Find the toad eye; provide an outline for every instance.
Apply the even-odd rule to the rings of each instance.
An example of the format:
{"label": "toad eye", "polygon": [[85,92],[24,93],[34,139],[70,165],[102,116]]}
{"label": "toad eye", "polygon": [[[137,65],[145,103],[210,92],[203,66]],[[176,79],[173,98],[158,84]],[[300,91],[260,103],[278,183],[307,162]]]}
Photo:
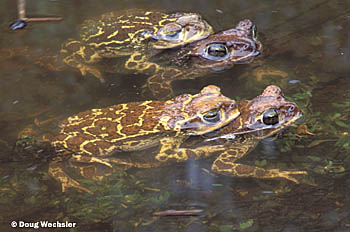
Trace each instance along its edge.
{"label": "toad eye", "polygon": [[224,57],[228,54],[228,50],[226,46],[222,44],[210,44],[206,49],[206,53],[211,56],[219,58]]}
{"label": "toad eye", "polygon": [[220,111],[219,109],[215,109],[215,110],[210,111],[203,115],[203,119],[208,122],[213,123],[218,122],[220,119]]}
{"label": "toad eye", "polygon": [[174,40],[179,38],[179,32],[177,31],[173,31],[171,32],[167,32],[169,33],[165,34],[165,38],[169,40]]}
{"label": "toad eye", "polygon": [[279,122],[279,118],[277,110],[273,109],[269,109],[271,110],[268,110],[264,113],[263,118],[263,123],[266,125],[274,125],[278,123]]}
{"label": "toad eye", "polygon": [[168,40],[174,40],[178,39],[180,34],[182,30],[182,26],[175,23],[170,23],[166,25],[157,32],[157,34]]}

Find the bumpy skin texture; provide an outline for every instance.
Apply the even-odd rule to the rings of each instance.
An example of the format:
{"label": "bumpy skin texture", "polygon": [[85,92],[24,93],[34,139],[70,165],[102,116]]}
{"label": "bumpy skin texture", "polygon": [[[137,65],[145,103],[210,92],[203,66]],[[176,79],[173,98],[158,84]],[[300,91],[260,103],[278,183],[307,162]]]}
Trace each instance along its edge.
{"label": "bumpy skin texture", "polygon": [[250,20],[246,19],[238,23],[236,27],[231,29],[216,33],[207,38],[187,45],[179,49],[171,50],[167,50],[155,56],[145,56],[140,53],[134,53],[125,64],[126,69],[134,70],[140,73],[146,74],[151,76],[147,79],[147,85],[155,97],[160,98],[168,97],[173,95],[171,86],[171,82],[175,80],[194,78],[206,75],[208,73],[220,71],[231,68],[235,64],[242,64],[251,62],[257,56],[262,52],[262,44],[257,40],[256,33],[256,27]]}
{"label": "bumpy skin texture", "polygon": [[[255,25],[248,19],[240,21],[234,28],[213,34],[212,27],[197,14],[189,13],[166,14],[158,12],[137,11],[129,14],[112,13],[106,14],[97,20],[90,20],[82,25],[81,40],[68,40],[63,46],[61,52],[64,62],[70,66],[79,69],[83,75],[90,73],[97,77],[100,81],[104,82],[101,70],[112,73],[123,72],[143,73],[149,76],[146,85],[157,99],[169,98],[173,96],[171,81],[199,77],[209,73],[231,68],[233,64],[250,63],[262,50],[262,45],[257,39]],[[110,59],[124,56],[124,59]]]}
{"label": "bumpy skin texture", "polygon": [[150,50],[157,50],[173,48],[185,45],[192,42],[206,38],[213,33],[213,29],[199,14],[191,13],[181,13],[167,14],[162,12],[141,10],[130,10],[126,11],[120,11],[103,14],[100,18],[85,21],[80,29],[80,40],[75,40],[71,39],[63,44],[61,51],[63,62],[72,67],[79,69],[83,75],[90,73],[97,77],[102,82],[104,82],[101,72],[95,65],[100,62],[103,58],[113,58],[132,55],[136,51],[144,54],[150,52]]}
{"label": "bumpy skin texture", "polygon": [[302,116],[301,111],[295,103],[285,100],[281,90],[278,86],[271,85],[266,88],[262,94],[249,101],[237,102],[241,114],[230,124],[220,129],[210,136],[217,136],[218,140],[223,139],[229,134],[233,132],[235,139],[228,149],[221,153],[218,158],[213,162],[212,171],[222,174],[243,177],[268,178],[283,178],[294,182],[299,183],[297,179],[289,175],[292,174],[308,174],[303,171],[281,171],[277,169],[265,169],[237,163],[235,161],[248,153],[251,149],[255,147],[260,140],[274,135],[293,123]]}
{"label": "bumpy skin texture", "polygon": [[[167,135],[178,136],[186,134],[200,135],[219,128],[229,122],[239,114],[234,100],[232,100],[222,95],[219,88],[215,86],[207,86],[197,95],[184,94],[167,101],[154,101],[134,102],[116,105],[102,109],[94,109],[86,111],[70,117],[66,120],[62,122],[60,134],[52,142],[53,146],[58,150],[63,150],[68,149],[77,154],[87,154],[93,156],[107,156],[116,151],[121,150],[130,150],[145,139],[149,137],[161,135],[165,136]],[[204,118],[208,112],[218,112],[218,117],[216,122],[208,122]]]}
{"label": "bumpy skin texture", "polygon": [[[301,117],[301,112],[296,104],[285,100],[280,89],[276,86],[268,86],[261,95],[249,101],[236,102],[222,95],[219,88],[215,86],[206,86],[198,95],[183,94],[167,101],[150,101],[121,104],[102,109],[89,110],[70,117],[61,123],[61,132],[50,142],[62,158],[50,163],[49,174],[62,183],[63,191],[70,186],[91,193],[88,189],[82,186],[67,173],[64,158],[68,158],[69,166],[82,176],[99,180],[114,171],[127,169],[132,167],[145,168],[155,167],[173,162],[181,162],[191,159],[199,159],[215,154],[220,154],[213,163],[212,170],[217,173],[241,177],[272,178],[284,178],[298,183],[298,180],[291,176],[291,174],[306,174],[306,172],[298,171],[282,171],[275,169],[265,169],[241,164],[234,162],[249,152],[262,139],[278,133]],[[199,142],[194,145],[192,140],[189,148],[187,143],[189,138]],[[127,151],[137,151],[138,154],[126,154]]]}

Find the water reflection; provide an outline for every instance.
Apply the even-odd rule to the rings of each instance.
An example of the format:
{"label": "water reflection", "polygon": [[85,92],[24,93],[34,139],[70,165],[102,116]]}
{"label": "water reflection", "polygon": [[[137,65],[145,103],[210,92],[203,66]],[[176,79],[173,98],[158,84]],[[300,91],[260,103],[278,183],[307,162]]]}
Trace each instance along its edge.
{"label": "water reflection", "polygon": [[278,148],[276,146],[275,139],[276,141],[277,137],[269,137],[271,138],[267,138],[262,141],[261,142],[261,153],[265,155],[268,159],[275,159],[278,154]]}
{"label": "water reflection", "polygon": [[[176,93],[191,92],[209,84],[217,84],[230,97],[250,98],[256,95],[268,84],[280,85],[305,111],[304,122],[316,136],[295,136],[295,129],[276,141],[261,144],[245,161],[262,165],[260,157],[268,158],[266,164],[278,168],[287,168],[289,162],[310,174],[316,180],[317,186],[299,185],[277,180],[270,181],[232,178],[208,174],[212,160],[194,162],[152,170],[134,170],[105,182],[96,183],[95,194],[91,196],[74,191],[61,193],[58,185],[47,174],[47,160],[50,154],[44,154],[35,159],[13,151],[18,132],[37,118],[44,120],[54,115],[66,116],[95,107],[101,107],[140,99],[134,94],[144,83],[144,76],[130,75],[120,78],[108,76],[112,81],[105,86],[71,71],[55,72],[37,66],[26,59],[0,60],[0,120],[1,194],[1,231],[11,231],[9,224],[12,220],[25,220],[31,222],[42,220],[77,221],[80,231],[112,230],[117,231],[162,231],[171,229],[179,231],[348,231],[350,227],[349,194],[350,189],[349,174],[349,90],[350,84],[348,79],[350,56],[350,6],[348,1],[208,1],[101,1],[97,5],[96,1],[38,1],[28,0],[28,15],[47,15],[64,16],[64,21],[57,23],[33,23],[24,31],[16,33],[8,30],[7,26],[17,15],[15,1],[1,1],[1,29],[0,48],[29,46],[44,53],[49,49],[54,55],[66,39],[77,36],[77,27],[84,19],[97,16],[108,11],[131,8],[156,8],[168,11],[191,11],[201,13],[219,31],[230,27],[239,20],[249,18],[257,24],[264,47],[263,56],[251,65],[259,65],[259,73],[271,67],[289,73],[284,79],[266,75],[260,82],[254,80],[247,66],[239,67],[193,81],[175,83]],[[159,218],[151,216],[154,211],[172,208],[204,208],[204,213],[202,217]],[[301,81],[295,84],[287,84],[294,79]],[[335,164],[328,160],[341,160]],[[242,73],[248,73],[245,77],[240,77]],[[274,192],[267,195],[265,191]]]}
{"label": "water reflection", "polygon": [[[186,168],[187,178],[190,182],[193,189],[200,189],[206,191],[211,191],[213,188],[214,179],[213,176],[209,175],[206,175],[204,176],[199,173],[202,171],[200,166],[197,165],[195,161],[191,160],[191,161],[186,163]],[[191,196],[194,197],[196,196]]]}

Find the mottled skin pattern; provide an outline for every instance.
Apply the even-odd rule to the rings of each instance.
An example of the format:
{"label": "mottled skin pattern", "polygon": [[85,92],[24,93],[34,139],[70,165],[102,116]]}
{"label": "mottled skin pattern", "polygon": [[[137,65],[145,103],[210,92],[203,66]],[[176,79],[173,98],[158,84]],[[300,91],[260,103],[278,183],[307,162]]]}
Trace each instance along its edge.
{"label": "mottled skin pattern", "polygon": [[10,49],[5,55],[0,57],[8,58],[8,54],[12,56],[20,54],[35,60],[37,64],[55,70],[63,70],[67,65],[80,70],[83,75],[90,73],[98,78],[101,82],[105,82],[101,70],[106,73],[141,73],[149,76],[143,89],[150,89],[156,99],[168,99],[174,96],[171,86],[172,81],[176,80],[197,78],[212,72],[216,72],[231,68],[235,64],[249,63],[262,52],[262,46],[256,36],[256,26],[248,19],[240,21],[234,28],[211,35],[212,29],[198,14],[190,13],[183,13],[169,14],[139,10],[126,13],[114,12],[103,15],[98,19],[86,21],[81,28],[80,40],[68,40],[63,45],[59,56],[47,56],[43,54],[27,54],[26,49],[18,50]]}
{"label": "mottled skin pattern", "polygon": [[125,64],[125,68],[149,75],[151,76],[147,79],[147,85],[155,97],[160,98],[168,97],[173,95],[171,84],[172,80],[188,79],[203,76],[211,72],[215,72],[230,68],[235,64],[242,64],[251,62],[255,57],[259,55],[262,49],[262,44],[257,40],[256,33],[256,28],[250,20],[246,19],[238,23],[235,28],[223,31],[212,35],[207,38],[187,45],[179,49],[165,50],[161,53],[154,56],[144,56],[143,54],[135,52]]}
{"label": "mottled skin pattern", "polygon": [[[99,180],[114,171],[125,170],[132,167],[145,168],[155,167],[173,162],[181,162],[191,159],[198,159],[218,154],[212,166],[212,170],[217,173],[240,177],[273,178],[284,178],[298,183],[298,180],[291,176],[291,174],[308,174],[302,171],[281,171],[277,169],[264,169],[234,162],[249,152],[262,139],[278,133],[301,117],[301,113],[296,104],[285,100],[279,87],[275,86],[268,86],[262,94],[249,101],[236,102],[222,95],[219,88],[215,86],[207,86],[198,94],[194,95],[184,94],[167,101],[150,101],[122,104],[102,109],[93,109],[70,117],[61,124],[61,131],[51,142],[62,158],[66,157],[69,161],[69,166],[82,176]],[[50,163],[49,174],[62,183],[63,191],[70,186],[86,192],[92,192],[82,186],[64,171],[65,163],[61,160]],[[189,137],[199,141],[195,146],[185,147]],[[133,150],[136,154],[124,154]]]}
{"label": "mottled skin pattern", "polygon": [[[233,131],[235,138],[230,144],[225,151],[220,154],[218,158],[213,162],[212,171],[222,174],[243,177],[268,178],[284,178],[299,184],[299,181],[290,175],[293,174],[308,174],[304,171],[281,171],[277,169],[265,169],[238,163],[235,162],[246,154],[258,144],[259,140],[269,137],[281,131],[285,128],[293,123],[302,116],[301,111],[295,103],[287,101],[283,98],[282,90],[278,87],[272,85],[267,87],[261,95],[249,101],[237,102],[241,114],[231,123],[215,132],[211,133],[211,137],[216,135],[219,140],[224,138]],[[264,119],[264,116],[270,115],[269,112],[274,112],[274,121]]]}
{"label": "mottled skin pattern", "polygon": [[99,69],[96,65],[104,58],[113,58],[132,55],[135,51],[144,54],[153,50],[158,50],[179,47],[198,40],[204,39],[214,32],[212,27],[196,13],[180,13],[168,14],[161,12],[141,10],[129,10],[127,11],[120,11],[103,14],[100,18],[85,21],[81,27],[80,36],[80,40],[75,40],[71,39],[64,43],[61,50],[63,58],[63,62],[72,67],[79,69],[83,75],[90,73],[97,77],[101,82],[105,82]]}
{"label": "mottled skin pattern", "polygon": [[[69,41],[63,46],[61,53],[65,55],[64,62],[73,67],[80,69],[84,76],[88,71],[104,82],[100,69],[112,73],[125,72],[141,73],[150,76],[145,87],[149,88],[157,99],[169,98],[173,96],[171,85],[172,80],[186,79],[200,77],[211,72],[215,72],[230,68],[235,64],[249,63],[260,54],[262,47],[256,36],[256,26],[248,19],[238,22],[237,27],[208,36],[212,31],[210,26],[196,14],[191,14],[177,18],[177,22],[184,22],[180,28],[186,28],[180,33],[182,39],[176,43],[178,48],[173,48],[174,43],[169,36],[158,36],[156,41],[154,34],[164,34],[166,30],[174,31],[168,15],[165,19],[155,17],[164,14],[153,12],[152,28],[163,26],[162,30],[146,28],[146,26],[139,15],[140,21],[135,16],[125,23],[127,16],[118,16],[114,14],[109,14],[99,20],[94,20],[82,27],[81,41]],[[128,59],[106,60],[110,58],[114,58],[127,55]],[[142,30],[135,30],[141,24]],[[122,21],[124,29],[119,29]],[[185,33],[188,27],[191,33]],[[120,37],[113,39],[114,34]],[[151,29],[152,33],[144,32]],[[114,24],[108,21],[115,20]],[[113,30],[119,32],[113,34]],[[123,18],[114,20],[119,17]],[[176,14],[177,17],[181,14]],[[133,32],[126,31],[133,30]]]}
{"label": "mottled skin pattern", "polygon": [[[92,109],[70,117],[61,124],[61,131],[51,142],[56,151],[65,155],[70,154],[70,161],[89,162],[95,162],[111,167],[113,163],[123,165],[127,168],[132,167],[149,167],[155,165],[140,163],[134,161],[122,160],[111,155],[117,152],[141,150],[152,147],[161,146],[155,158],[154,163],[174,160],[179,161],[188,159],[187,155],[179,150],[175,153],[173,149],[179,147],[186,138],[191,135],[200,135],[218,129],[231,121],[240,114],[234,101],[222,95],[219,88],[215,86],[207,86],[198,94],[194,95],[184,94],[167,101],[153,101],[135,102],[117,105],[102,109]],[[62,182],[63,188],[72,186],[82,189],[80,185],[66,174],[61,167],[62,162],[53,162],[50,166],[50,174],[57,179]],[[208,146],[207,150],[212,149]]]}

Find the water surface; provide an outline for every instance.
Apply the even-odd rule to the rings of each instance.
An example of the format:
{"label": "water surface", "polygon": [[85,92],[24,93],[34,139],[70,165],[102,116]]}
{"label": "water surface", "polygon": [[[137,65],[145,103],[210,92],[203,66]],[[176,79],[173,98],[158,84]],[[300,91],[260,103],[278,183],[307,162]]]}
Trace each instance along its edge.
{"label": "water surface", "polygon": [[[0,6],[0,48],[29,47],[39,54],[56,54],[65,39],[77,37],[77,27],[84,20],[110,11],[135,8],[159,9],[170,12],[181,11],[201,13],[217,31],[233,27],[239,20],[247,18],[256,23],[264,49],[263,54],[249,65],[238,65],[229,70],[192,80],[183,80],[173,83],[176,94],[197,92],[204,86],[211,84],[219,85],[225,95],[234,99],[251,98],[259,94],[266,85],[273,84],[280,86],[288,97],[302,107],[305,116],[297,124],[305,124],[314,135],[297,135],[296,127],[290,128],[276,140],[264,141],[240,162],[268,168],[304,170],[309,173],[307,182],[298,185],[284,180],[243,179],[217,175],[209,171],[214,158],[152,169],[138,169],[116,174],[107,181],[85,181],[96,194],[92,195],[72,190],[62,194],[59,184],[46,174],[51,153],[45,154],[39,149],[34,153],[14,149],[18,133],[37,119],[41,121],[57,116],[65,117],[84,110],[144,99],[151,96],[137,95],[145,81],[145,75],[107,74],[106,83],[102,84],[92,76],[83,77],[74,70],[54,71],[35,65],[29,57],[0,60],[0,129],[1,231],[16,231],[9,226],[12,221],[36,222],[43,220],[76,222],[77,226],[72,231],[274,231],[350,231],[350,174],[350,65],[350,3],[346,1],[276,1],[216,0],[178,1],[123,1],[101,0],[67,1],[35,1],[27,0],[27,16],[62,16],[64,21],[52,23],[32,23],[23,31],[10,31],[7,26],[17,17],[16,1],[1,1]],[[168,209],[203,209],[199,217],[154,217],[154,212]],[[38,231],[33,228],[25,231]]]}

